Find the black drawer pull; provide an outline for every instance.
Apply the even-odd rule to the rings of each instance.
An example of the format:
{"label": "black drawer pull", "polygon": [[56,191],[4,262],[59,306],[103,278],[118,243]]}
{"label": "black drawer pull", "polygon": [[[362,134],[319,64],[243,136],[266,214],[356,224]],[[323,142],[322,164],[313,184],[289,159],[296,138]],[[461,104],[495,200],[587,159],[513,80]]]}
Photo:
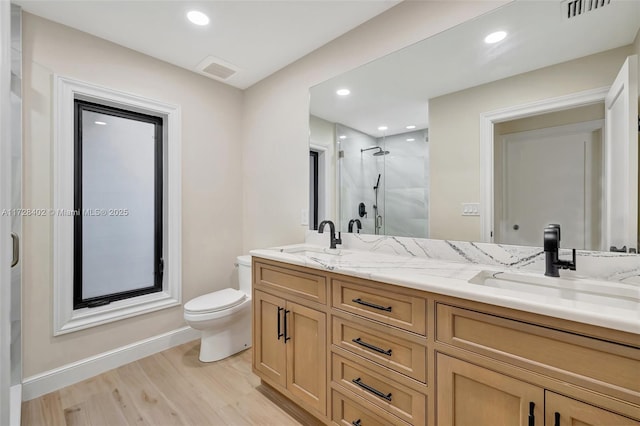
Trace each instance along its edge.
{"label": "black drawer pull", "polygon": [[554,426],[560,426],[560,414],[559,412],[555,412],[554,419]]}
{"label": "black drawer pull", "polygon": [[392,355],[392,349],[385,350],[383,349],[366,342],[362,341],[361,338],[355,338],[357,339],[352,339],[352,342],[372,350],[374,351],[385,355],[390,356]]}
{"label": "black drawer pull", "polygon": [[352,382],[358,386],[370,392],[379,397],[391,402],[392,398],[392,394],[391,393],[385,394],[370,386],[366,384],[361,381],[361,378],[356,378],[358,379],[353,379]]}
{"label": "black drawer pull", "polygon": [[393,311],[391,306],[386,307],[369,302],[363,300],[359,298],[355,298],[357,299],[352,299],[352,303],[353,302],[366,306],[376,309],[385,311],[389,312]]}
{"label": "black drawer pull", "polygon": [[287,316],[291,311],[285,309],[284,312],[284,339],[285,345],[287,341],[291,339],[292,338],[288,335]]}
{"label": "black drawer pull", "polygon": [[535,407],[535,403],[530,401],[529,406],[528,425],[529,426],[535,426],[535,417],[534,413]]}
{"label": "black drawer pull", "polygon": [[361,419],[358,419],[354,421],[352,423],[353,426],[361,426]]}
{"label": "black drawer pull", "polygon": [[281,317],[280,313],[284,310],[284,308],[278,307],[277,318],[277,336],[279,341],[283,336],[284,338],[284,334],[281,330]]}

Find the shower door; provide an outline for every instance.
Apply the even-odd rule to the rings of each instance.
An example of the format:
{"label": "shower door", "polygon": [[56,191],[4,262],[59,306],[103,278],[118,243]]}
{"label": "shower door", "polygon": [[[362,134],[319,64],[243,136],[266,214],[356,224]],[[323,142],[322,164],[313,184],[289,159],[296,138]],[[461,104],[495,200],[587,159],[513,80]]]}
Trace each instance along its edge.
{"label": "shower door", "polygon": [[[11,89],[11,101],[10,110],[11,122],[10,126],[11,160],[11,208],[16,211],[23,208],[22,197],[22,36],[22,8],[11,3],[11,16],[10,20],[11,34],[11,75],[10,79]],[[21,290],[22,266],[19,243],[22,236],[22,216],[18,214],[11,215],[12,254],[11,279],[11,307],[10,311],[11,331],[10,361],[11,365],[11,387],[12,409],[17,409],[18,413],[12,411],[12,423],[19,423],[20,415],[20,405],[22,398],[22,345],[21,322]]]}
{"label": "shower door", "polygon": [[0,263],[0,425],[20,425],[21,386],[22,374],[21,349],[21,267],[19,261],[19,236],[21,232],[21,216],[15,213],[21,208],[21,138],[21,8],[6,2],[0,2],[0,45],[2,54],[0,62]]}
{"label": "shower door", "polygon": [[[11,291],[10,286],[11,281],[10,274],[11,250],[10,233],[11,226],[10,217],[0,213],[0,355],[0,424],[9,424],[10,414],[10,394],[11,376],[10,347],[11,343],[10,322]],[[0,2],[0,142],[0,212],[10,209],[11,205],[10,197],[11,191],[10,169],[11,165],[10,155],[11,149],[9,134],[10,114],[10,34],[9,30],[10,14],[9,2]]]}

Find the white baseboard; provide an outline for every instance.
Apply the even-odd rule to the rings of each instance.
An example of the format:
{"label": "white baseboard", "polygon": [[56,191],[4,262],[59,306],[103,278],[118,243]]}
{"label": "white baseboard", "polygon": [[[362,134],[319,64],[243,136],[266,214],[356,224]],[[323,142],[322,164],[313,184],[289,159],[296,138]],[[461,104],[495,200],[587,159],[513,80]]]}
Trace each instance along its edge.
{"label": "white baseboard", "polygon": [[18,384],[11,386],[10,391],[10,423],[9,421],[10,426],[21,426],[21,414],[22,392],[22,384]]}
{"label": "white baseboard", "polygon": [[184,343],[200,338],[200,332],[190,327],[186,326],[181,328],[128,345],[39,374],[24,379],[22,396],[24,401],[30,400],[97,375],[107,371]]}

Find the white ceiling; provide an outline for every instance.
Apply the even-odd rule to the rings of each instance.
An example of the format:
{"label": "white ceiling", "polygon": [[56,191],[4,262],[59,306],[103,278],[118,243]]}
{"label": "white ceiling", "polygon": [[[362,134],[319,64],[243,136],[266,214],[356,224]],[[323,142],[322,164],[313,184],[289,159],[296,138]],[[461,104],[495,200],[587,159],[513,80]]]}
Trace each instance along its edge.
{"label": "white ceiling", "polygon": [[[632,43],[640,25],[640,0],[613,0],[604,8],[570,20],[562,19],[560,0],[542,1],[517,1],[404,49],[311,88],[311,113],[328,121],[343,124],[375,137],[383,137],[383,132],[377,130],[380,125],[388,126],[387,135],[406,132],[405,126],[411,124],[421,128],[428,128],[428,99],[562,62]],[[497,30],[506,30],[508,35],[504,41],[488,46],[483,40],[486,35]],[[352,94],[343,98],[336,95],[336,90],[343,87],[349,88]]]}
{"label": "white ceiling", "polygon": [[[13,0],[28,12],[97,36],[192,71],[207,57],[213,56],[239,69],[237,73],[227,79],[225,83],[243,89],[248,87],[393,6],[401,0],[313,0],[259,1],[237,0],[233,1],[143,0],[134,1],[124,0],[45,1]],[[186,19],[186,12],[195,9],[206,13],[212,21],[205,27],[197,27]]]}

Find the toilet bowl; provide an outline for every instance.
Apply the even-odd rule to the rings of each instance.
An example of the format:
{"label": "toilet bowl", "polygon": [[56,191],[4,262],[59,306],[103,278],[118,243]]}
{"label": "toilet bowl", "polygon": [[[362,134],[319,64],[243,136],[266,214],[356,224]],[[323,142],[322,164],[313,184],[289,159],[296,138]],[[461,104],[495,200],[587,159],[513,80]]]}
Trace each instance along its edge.
{"label": "toilet bowl", "polygon": [[184,317],[188,325],[197,330],[201,330],[201,342],[199,358],[201,362],[210,362],[220,360],[250,347],[251,343],[251,256],[240,256],[237,258],[238,270],[239,290],[228,288],[200,296],[191,300],[184,305]]}

